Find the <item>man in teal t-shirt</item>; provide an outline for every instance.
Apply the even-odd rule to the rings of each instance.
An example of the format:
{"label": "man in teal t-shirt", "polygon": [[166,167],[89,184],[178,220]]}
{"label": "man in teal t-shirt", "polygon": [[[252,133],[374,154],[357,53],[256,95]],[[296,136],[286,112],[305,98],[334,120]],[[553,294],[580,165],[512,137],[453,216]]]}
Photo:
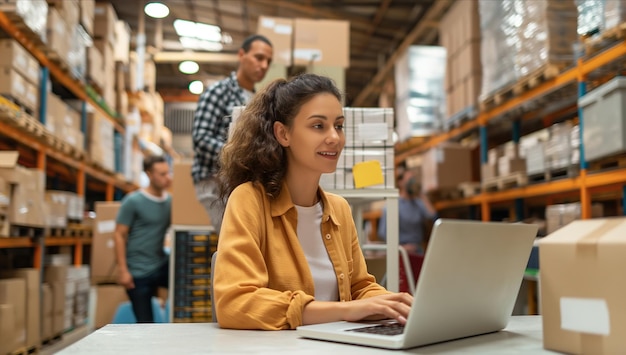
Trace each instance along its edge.
{"label": "man in teal t-shirt", "polygon": [[154,321],[152,309],[152,298],[156,293],[158,287],[168,287],[168,257],[164,252],[163,245],[166,232],[170,225],[171,219],[171,196],[165,191],[171,183],[170,167],[162,156],[151,156],[144,159],[144,169],[150,181],[150,186],[127,195],[123,200],[116,221],[115,246],[118,268],[118,283],[125,287],[138,323],[150,323]]}

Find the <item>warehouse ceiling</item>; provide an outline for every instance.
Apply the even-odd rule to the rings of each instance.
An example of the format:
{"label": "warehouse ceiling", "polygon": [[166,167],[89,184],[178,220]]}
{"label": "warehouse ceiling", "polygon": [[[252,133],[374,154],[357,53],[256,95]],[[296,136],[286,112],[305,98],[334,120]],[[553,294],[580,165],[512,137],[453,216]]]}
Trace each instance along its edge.
{"label": "warehouse ceiling", "polygon": [[[171,12],[166,18],[159,20],[144,16],[148,51],[175,52],[181,55],[169,62],[157,62],[157,89],[166,96],[186,92],[189,81],[199,79],[204,81],[221,78],[236,68],[237,63],[230,60],[233,56],[219,55],[220,59],[202,63],[199,72],[193,75],[180,74],[177,63],[185,57],[172,23],[177,18],[216,25],[232,38],[232,43],[224,45],[222,53],[235,54],[246,36],[256,33],[258,16],[266,16],[292,18],[337,19],[350,21],[350,66],[346,72],[346,104],[353,106],[377,106],[379,94],[387,79],[393,78],[393,62],[410,44],[436,44],[439,20],[454,0],[165,0]],[[145,1],[110,0],[120,18],[128,22],[134,33],[137,33]],[[305,69],[292,67],[289,74],[294,74]],[[162,33],[162,38],[156,34]]]}

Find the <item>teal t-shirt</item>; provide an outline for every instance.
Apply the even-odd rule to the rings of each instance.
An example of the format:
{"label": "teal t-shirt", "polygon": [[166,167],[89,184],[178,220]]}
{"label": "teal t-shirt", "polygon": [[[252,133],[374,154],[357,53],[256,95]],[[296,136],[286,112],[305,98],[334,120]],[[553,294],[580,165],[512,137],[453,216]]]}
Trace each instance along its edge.
{"label": "teal t-shirt", "polygon": [[117,216],[116,223],[125,225],[129,227],[126,249],[126,254],[129,271],[133,277],[142,277],[151,273],[167,262],[168,258],[163,249],[163,245],[166,232],[171,222],[171,196],[167,195],[163,198],[159,198],[142,191],[137,191],[126,196],[123,200]]}

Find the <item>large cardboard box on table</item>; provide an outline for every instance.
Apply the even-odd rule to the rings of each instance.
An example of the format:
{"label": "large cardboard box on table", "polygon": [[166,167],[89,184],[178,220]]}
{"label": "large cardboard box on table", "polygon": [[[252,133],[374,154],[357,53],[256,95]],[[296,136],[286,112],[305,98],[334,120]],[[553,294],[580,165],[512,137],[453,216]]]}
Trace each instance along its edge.
{"label": "large cardboard box on table", "polygon": [[115,254],[115,244],[114,237],[116,225],[116,219],[121,203],[119,202],[99,202],[95,202],[95,209],[96,217],[94,221],[92,247],[91,253],[92,257],[91,264],[91,277],[92,283],[97,283],[116,282],[117,278],[117,266]]}
{"label": "large cardboard box on table", "polygon": [[211,226],[211,221],[203,205],[198,201],[191,175],[191,163],[176,163],[174,166],[174,172],[172,194],[172,217],[171,224],[178,225]]}
{"label": "large cardboard box on table", "polygon": [[541,296],[543,319],[543,341],[545,349],[575,354],[622,354],[626,348],[626,283],[624,283],[624,271],[626,267],[626,218],[604,218],[575,221],[544,238],[539,244]]}

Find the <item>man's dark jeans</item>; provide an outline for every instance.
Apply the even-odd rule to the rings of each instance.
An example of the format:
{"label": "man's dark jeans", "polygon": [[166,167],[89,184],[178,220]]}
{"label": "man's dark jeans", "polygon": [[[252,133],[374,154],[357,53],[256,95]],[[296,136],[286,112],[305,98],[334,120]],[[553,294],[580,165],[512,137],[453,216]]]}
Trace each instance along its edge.
{"label": "man's dark jeans", "polygon": [[134,282],[135,288],[126,290],[132,305],[133,310],[138,323],[154,323],[154,318],[152,308],[152,297],[156,295],[158,287],[168,288],[169,268],[168,263],[164,263],[160,268],[148,275],[138,278],[134,278]]}

